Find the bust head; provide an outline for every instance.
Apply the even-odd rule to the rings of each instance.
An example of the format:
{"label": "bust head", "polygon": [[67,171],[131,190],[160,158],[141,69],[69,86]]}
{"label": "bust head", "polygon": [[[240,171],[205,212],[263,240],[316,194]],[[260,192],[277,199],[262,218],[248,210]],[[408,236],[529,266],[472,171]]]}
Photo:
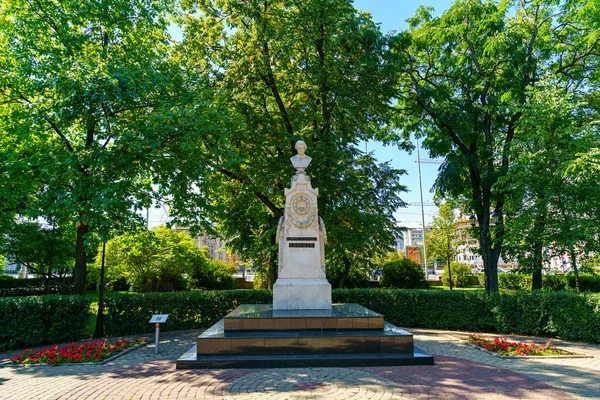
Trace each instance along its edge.
{"label": "bust head", "polygon": [[295,147],[295,148],[300,156],[303,156],[307,147],[304,141],[300,140],[296,142]]}

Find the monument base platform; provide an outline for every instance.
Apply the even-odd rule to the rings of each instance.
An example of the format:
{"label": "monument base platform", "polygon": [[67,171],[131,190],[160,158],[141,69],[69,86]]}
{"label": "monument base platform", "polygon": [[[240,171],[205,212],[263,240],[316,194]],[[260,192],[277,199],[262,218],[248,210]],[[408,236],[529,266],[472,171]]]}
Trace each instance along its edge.
{"label": "monument base platform", "polygon": [[176,361],[176,369],[202,369],[211,368],[215,369],[228,368],[289,368],[312,367],[357,367],[380,366],[401,366],[434,365],[433,356],[415,347],[413,353],[409,354],[403,353],[371,354],[331,354],[309,355],[233,355],[229,356],[217,355],[196,355],[196,346],[194,346]]}
{"label": "monument base platform", "polygon": [[413,335],[383,320],[383,316],[356,304],[334,304],[331,310],[277,310],[266,304],[246,305],[237,308],[198,337],[197,344],[177,360],[177,369],[202,368],[251,368],[262,367],[357,366],[434,365],[433,357],[413,346]]}
{"label": "monument base platform", "polygon": [[332,300],[331,293],[331,286],[325,278],[319,279],[295,278],[279,278],[273,286],[273,309],[286,310],[302,309],[309,310],[322,310],[331,309]]}

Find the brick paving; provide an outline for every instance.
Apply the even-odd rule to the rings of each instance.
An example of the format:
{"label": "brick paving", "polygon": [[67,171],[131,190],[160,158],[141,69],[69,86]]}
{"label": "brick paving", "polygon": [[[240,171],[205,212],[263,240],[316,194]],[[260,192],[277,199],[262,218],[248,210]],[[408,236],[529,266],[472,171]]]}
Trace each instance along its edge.
{"label": "brick paving", "polygon": [[[0,399],[135,399],[140,400],[163,399],[434,399],[600,399],[600,350],[599,346],[571,343],[560,343],[560,347],[595,355],[595,359],[503,360],[468,346],[456,339],[461,333],[440,331],[412,330],[415,334],[415,344],[436,355],[436,366],[341,368],[199,370],[175,370],[174,360],[192,345],[197,332],[162,332],[159,356],[155,356],[152,344],[127,354],[105,365],[67,365],[55,367],[0,367]],[[5,358],[9,354],[1,354],[0,359]]]}

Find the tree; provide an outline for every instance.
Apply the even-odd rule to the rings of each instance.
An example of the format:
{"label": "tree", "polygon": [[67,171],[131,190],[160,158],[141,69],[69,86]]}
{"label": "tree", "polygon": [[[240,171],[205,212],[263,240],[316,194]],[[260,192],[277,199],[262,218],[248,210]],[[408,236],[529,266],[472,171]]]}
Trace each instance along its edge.
{"label": "tree", "polygon": [[191,286],[196,289],[213,290],[218,290],[237,289],[237,282],[235,277],[233,276],[237,269],[235,265],[222,262],[218,260],[208,260],[206,249],[205,247],[203,251],[206,257],[206,263],[195,263],[189,273],[190,277]]}
{"label": "tree", "polygon": [[[184,290],[186,285],[183,274],[189,274],[198,269],[206,270],[210,265],[205,253],[196,246],[192,237],[185,232],[175,231],[164,226],[160,226],[149,231],[145,229],[125,233],[108,241],[106,247],[105,264],[108,276],[115,278],[122,276],[126,278],[135,291],[161,291]],[[101,263],[100,251],[96,260],[96,269]]]}
{"label": "tree", "polygon": [[444,285],[449,285],[452,291],[452,286],[459,287],[466,287],[468,280],[469,276],[472,276],[472,267],[466,263],[452,262],[446,269],[442,275],[441,279]]}
{"label": "tree", "polygon": [[[532,290],[542,289],[542,264],[552,256],[568,250],[573,246],[566,243],[573,240],[587,243],[588,251],[592,251],[595,237],[599,231],[596,223],[597,207],[594,201],[587,200],[600,194],[588,176],[575,177],[567,172],[577,155],[600,140],[599,134],[589,128],[590,110],[578,99],[556,83],[543,82],[530,94],[531,99],[524,111],[516,132],[516,141],[513,153],[513,166],[505,178],[506,204],[505,254],[519,260],[519,264],[532,274]],[[574,207],[578,210],[570,212]]]}
{"label": "tree", "polygon": [[382,272],[382,276],[380,282],[381,286],[387,288],[392,288],[411,289],[427,287],[428,286],[420,266],[408,258],[404,258],[397,261],[390,261],[383,265]]}
{"label": "tree", "polygon": [[445,260],[446,266],[446,270],[449,276],[450,291],[453,287],[452,272],[450,268],[451,263],[455,258],[457,254],[457,247],[459,244],[458,228],[456,223],[453,209],[449,203],[444,203],[439,206],[439,215],[433,218],[431,229],[427,234],[427,239],[426,239],[428,255],[433,259],[441,259]]}
{"label": "tree", "polygon": [[[2,251],[10,262],[25,266],[29,272],[43,278],[45,283],[45,294],[49,293],[51,280],[55,278],[64,278],[72,273],[73,267],[75,237],[72,231],[57,225],[53,219],[49,218],[49,224],[45,225],[35,222],[26,222],[14,223],[7,233]],[[69,293],[69,288],[64,288],[65,292]]]}
{"label": "tree", "polygon": [[[2,219],[11,219],[16,212],[35,218],[42,214],[51,214],[64,226],[72,224],[76,232],[75,266],[73,272],[75,293],[83,294],[85,288],[86,252],[95,247],[90,238],[91,231],[107,236],[118,218],[123,228],[130,228],[143,221],[137,211],[150,205],[155,194],[151,184],[161,176],[161,192],[178,186],[175,177],[182,150],[200,145],[207,107],[196,90],[193,105],[182,79],[183,73],[167,32],[171,3],[160,0],[109,0],[100,2],[3,0],[0,4],[0,83],[0,178],[0,196],[3,201]],[[190,83],[195,75],[187,73]]]}
{"label": "tree", "polygon": [[392,247],[397,230],[392,213],[403,204],[398,194],[406,189],[398,181],[404,171],[393,169],[386,163],[377,164],[372,156],[359,151],[360,141],[377,138],[389,144],[395,137],[387,124],[393,92],[393,70],[387,62],[388,40],[366,14],[357,12],[347,0],[313,0],[304,2],[215,0],[194,2],[190,13],[183,22],[185,35],[183,46],[188,57],[187,69],[206,69],[212,71],[208,78],[219,95],[216,100],[226,105],[233,122],[226,126],[226,133],[218,139],[219,151],[200,161],[207,169],[193,168],[198,173],[201,196],[180,197],[174,200],[180,204],[173,216],[183,225],[198,225],[198,200],[210,205],[200,217],[205,218],[204,228],[231,239],[231,246],[254,266],[265,270],[270,284],[275,281],[277,274],[276,226],[283,213],[283,192],[294,172],[288,159],[295,154],[294,145],[299,138],[306,142],[313,161],[307,172],[320,192],[318,207],[328,229],[327,259],[329,268],[339,277],[338,286],[345,286],[351,269],[367,264],[369,258]]}
{"label": "tree", "polygon": [[[427,136],[423,143],[433,157],[444,157],[447,161],[443,164],[435,186],[440,195],[467,201],[468,207],[474,210],[479,223],[479,243],[484,265],[486,291],[498,291],[497,265],[505,234],[503,224],[506,195],[501,178],[507,175],[511,167],[511,158],[517,126],[530,99],[529,92],[545,75],[556,81],[566,82],[569,88],[580,91],[590,87],[597,62],[599,38],[596,34],[599,20],[587,16],[598,15],[597,3],[583,1],[502,1],[458,0],[440,17],[433,17],[430,8],[421,7],[410,21],[409,30],[398,35],[394,47],[399,60],[399,65],[398,124],[406,132]],[[493,212],[499,217],[499,224],[491,230],[490,216]]]}

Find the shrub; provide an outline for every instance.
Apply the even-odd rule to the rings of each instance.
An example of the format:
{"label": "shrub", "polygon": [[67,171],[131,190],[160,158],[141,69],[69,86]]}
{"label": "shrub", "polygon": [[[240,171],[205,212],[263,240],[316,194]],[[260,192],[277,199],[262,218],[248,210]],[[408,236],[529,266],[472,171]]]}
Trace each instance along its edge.
{"label": "shrub", "polygon": [[237,280],[233,275],[237,269],[234,265],[221,262],[217,260],[212,260],[206,264],[199,264],[193,267],[192,271],[190,273],[190,287],[194,289],[217,290],[229,290],[237,288]]}
{"label": "shrub", "polygon": [[[160,226],[149,231],[145,229],[128,232],[112,239],[106,243],[105,266],[106,281],[108,287],[121,278],[126,278],[133,291],[151,292],[156,291],[170,291],[185,290],[187,285],[184,274],[189,273],[198,264],[206,265],[208,261],[205,252],[198,248],[191,237],[187,233],[169,229],[164,226]],[[95,264],[90,266],[90,279],[98,281],[102,257],[102,251],[98,251]]]}
{"label": "shrub", "polygon": [[197,291],[173,293],[148,293],[138,294],[130,293],[107,296],[105,300],[107,312],[105,319],[105,330],[107,335],[116,336],[152,331],[155,327],[148,322],[153,314],[169,314],[168,322],[160,327],[165,330],[175,330],[197,328],[210,326],[241,304],[272,303],[272,292],[267,290],[225,290],[221,291]]}
{"label": "shrub", "polygon": [[48,295],[46,296],[14,297],[0,298],[0,351],[75,340],[79,338],[89,314],[89,302],[84,296],[68,296]]}
{"label": "shrub", "polygon": [[532,278],[530,274],[502,273],[498,275],[499,288],[503,289],[512,290],[527,290],[531,289]]}
{"label": "shrub", "polygon": [[14,279],[10,276],[9,279],[0,279],[0,297],[29,296],[33,296],[46,294],[46,284],[48,284],[49,294],[68,294],[72,285],[72,280],[70,277],[62,278],[55,278],[48,280],[43,278]]}
{"label": "shrub", "polygon": [[[368,288],[370,284],[369,276],[363,268],[351,268],[345,280],[344,285],[345,288]],[[330,283],[335,288],[339,287],[341,280],[341,270],[339,269],[331,268],[327,270],[327,278]]]}
{"label": "shrub", "polygon": [[333,291],[333,303],[357,303],[383,315],[388,322],[403,327],[418,327],[438,329],[473,330],[486,331],[493,330],[494,321],[489,312],[487,297],[484,292],[450,291],[408,290],[355,289],[338,289]]}
{"label": "shrub", "polygon": [[[470,277],[472,272],[472,268],[467,264],[463,263],[453,262],[450,266],[451,269],[452,281],[454,287],[465,287],[471,283]],[[450,279],[448,275],[448,267],[446,267],[442,276],[442,281],[445,286],[449,286],[450,282]]]}
{"label": "shrub", "polygon": [[[600,276],[591,274],[579,274],[580,280],[580,290],[584,292],[600,292]],[[564,277],[566,281],[569,288],[574,289],[576,288],[576,283],[575,274],[570,273]]]}
{"label": "shrub", "polygon": [[[383,315],[387,321],[404,328],[418,327],[423,328],[478,331],[557,337],[567,340],[574,340],[600,343],[600,294],[579,294],[571,292],[521,291],[488,295],[482,291],[448,291],[369,289],[335,289],[332,293],[334,303],[357,303]],[[216,322],[241,303],[272,303],[272,292],[265,290],[235,290],[229,291],[133,294],[110,296],[106,299],[107,305],[106,327],[108,335],[120,335],[152,331],[153,326],[147,322],[153,314],[165,313],[170,315],[167,323],[160,327],[168,330],[207,327]]]}
{"label": "shrub", "polygon": [[384,264],[382,270],[382,276],[380,281],[381,287],[390,288],[398,288],[407,289],[428,287],[424,277],[423,272],[420,266],[408,258],[404,258],[398,261],[391,261]]}

